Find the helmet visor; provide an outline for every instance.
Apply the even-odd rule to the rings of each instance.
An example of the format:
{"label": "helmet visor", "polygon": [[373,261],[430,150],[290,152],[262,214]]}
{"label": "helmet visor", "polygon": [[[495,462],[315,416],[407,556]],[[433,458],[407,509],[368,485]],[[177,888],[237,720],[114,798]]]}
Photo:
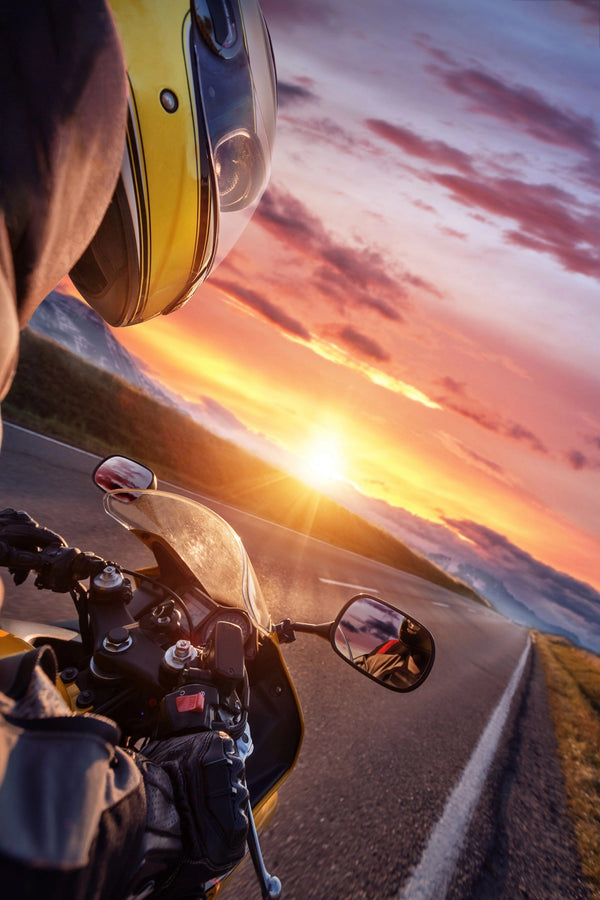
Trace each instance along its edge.
{"label": "helmet visor", "polygon": [[227,254],[247,224],[269,180],[276,116],[276,77],[269,35],[257,0],[194,0],[192,38],[204,115],[212,153],[220,214],[218,242],[215,265]]}

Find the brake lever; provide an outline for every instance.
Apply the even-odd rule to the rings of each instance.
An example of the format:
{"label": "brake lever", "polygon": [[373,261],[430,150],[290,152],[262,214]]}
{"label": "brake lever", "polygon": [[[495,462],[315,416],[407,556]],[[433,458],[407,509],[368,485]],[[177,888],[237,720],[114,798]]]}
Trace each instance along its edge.
{"label": "brake lever", "polygon": [[280,879],[276,876],[270,875],[265,866],[260,846],[251,806],[249,801],[247,811],[249,827],[247,838],[248,847],[255,871],[261,890],[263,900],[278,900],[282,894],[282,885]]}
{"label": "brake lever", "polygon": [[[278,900],[282,893],[282,885],[279,878],[270,874],[266,868],[253,815],[252,807],[249,799],[247,809],[248,825],[247,844],[260,887],[262,900]],[[249,726],[246,722],[243,734],[237,739],[236,744],[237,753],[245,765],[247,758],[253,753],[254,747]]]}

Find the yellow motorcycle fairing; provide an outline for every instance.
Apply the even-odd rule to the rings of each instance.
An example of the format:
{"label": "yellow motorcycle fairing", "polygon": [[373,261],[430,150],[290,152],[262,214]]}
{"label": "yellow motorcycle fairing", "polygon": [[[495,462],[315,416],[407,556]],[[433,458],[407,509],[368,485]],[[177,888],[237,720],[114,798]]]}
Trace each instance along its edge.
{"label": "yellow motorcycle fairing", "polygon": [[[18,654],[23,654],[35,649],[35,645],[27,640],[25,635],[20,636],[4,629],[0,626],[0,659]],[[76,697],[69,694],[67,688],[59,677],[56,684],[57,689],[71,710],[76,711],[75,702]],[[26,631],[31,632],[32,628],[26,629]],[[63,631],[63,629],[54,629],[57,631]],[[53,626],[43,626],[43,628],[49,627]]]}

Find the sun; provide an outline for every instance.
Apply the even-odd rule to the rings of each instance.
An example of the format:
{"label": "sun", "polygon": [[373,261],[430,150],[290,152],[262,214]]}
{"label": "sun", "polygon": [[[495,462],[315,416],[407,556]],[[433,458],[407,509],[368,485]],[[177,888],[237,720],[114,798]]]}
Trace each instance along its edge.
{"label": "sun", "polygon": [[322,435],[315,438],[306,448],[302,456],[301,473],[303,480],[316,487],[322,488],[343,477],[342,472],[343,462],[338,439],[331,435]]}

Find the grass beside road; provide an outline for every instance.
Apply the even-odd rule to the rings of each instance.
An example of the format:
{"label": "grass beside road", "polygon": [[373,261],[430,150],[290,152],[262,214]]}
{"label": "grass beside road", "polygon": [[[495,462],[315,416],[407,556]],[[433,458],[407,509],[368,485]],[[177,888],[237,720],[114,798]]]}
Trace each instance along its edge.
{"label": "grass beside road", "polygon": [[576,647],[562,638],[537,634],[537,645],[542,659],[558,743],[559,755],[566,785],[567,797],[574,824],[583,871],[589,883],[592,899],[600,900],[600,657]]}

